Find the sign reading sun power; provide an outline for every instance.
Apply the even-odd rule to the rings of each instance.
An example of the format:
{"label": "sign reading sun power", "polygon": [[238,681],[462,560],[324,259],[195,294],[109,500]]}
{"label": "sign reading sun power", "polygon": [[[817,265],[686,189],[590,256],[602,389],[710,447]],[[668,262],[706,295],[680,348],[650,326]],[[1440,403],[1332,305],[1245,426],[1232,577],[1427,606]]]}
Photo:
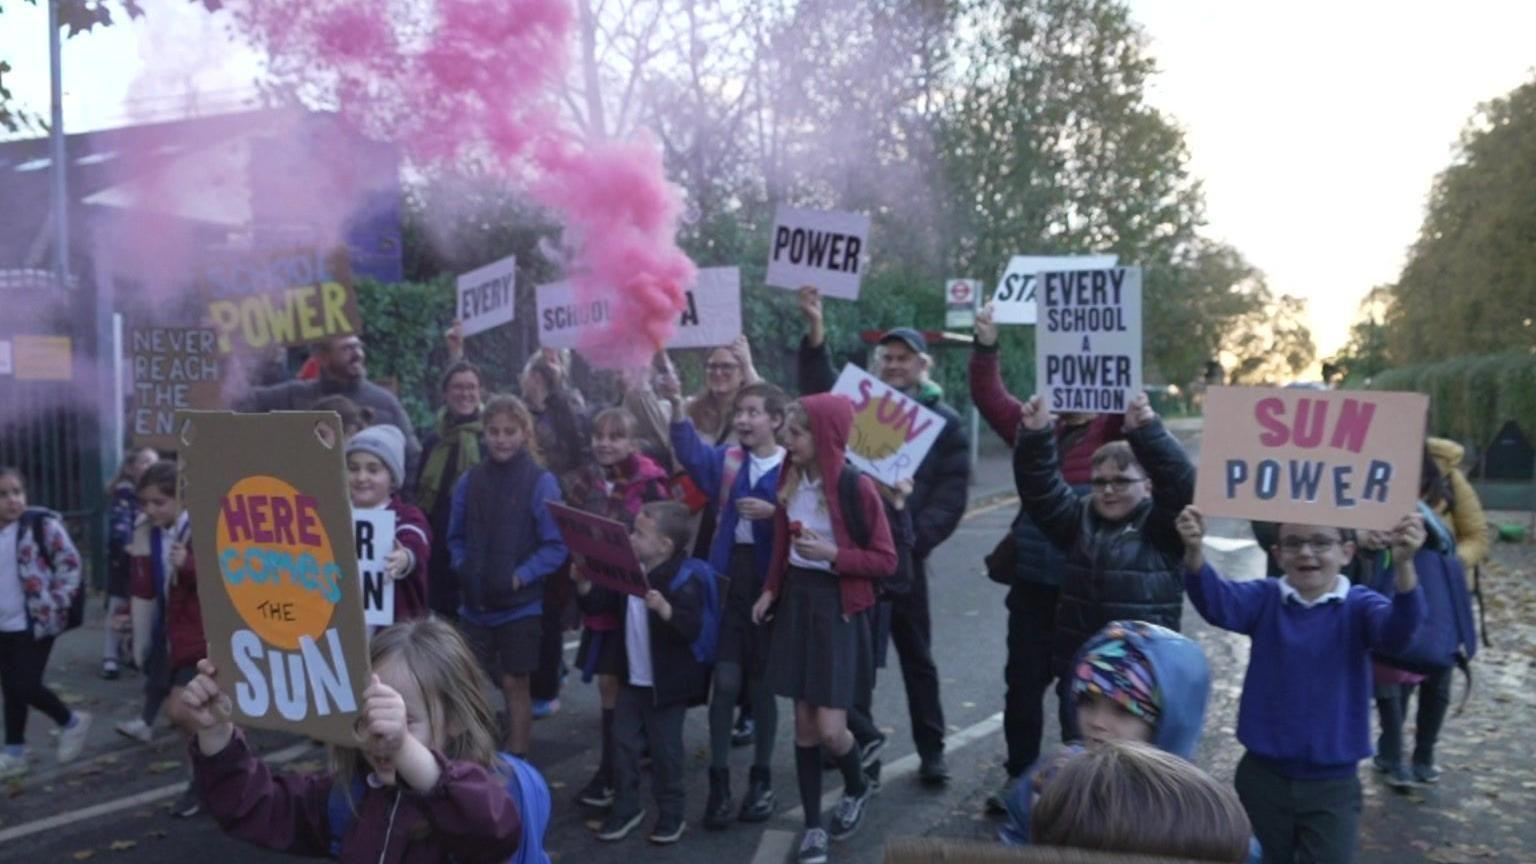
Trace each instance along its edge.
{"label": "sign reading sun power", "polygon": [[189,421],[195,433],[183,450],[195,547],[212,549],[211,566],[199,567],[199,592],[210,651],[238,722],[260,727],[287,729],[342,744],[352,743],[351,721],[357,714],[368,675],[366,640],[349,505],[345,490],[334,415],[311,413],[251,415],[187,412],[178,416],[178,429]]}

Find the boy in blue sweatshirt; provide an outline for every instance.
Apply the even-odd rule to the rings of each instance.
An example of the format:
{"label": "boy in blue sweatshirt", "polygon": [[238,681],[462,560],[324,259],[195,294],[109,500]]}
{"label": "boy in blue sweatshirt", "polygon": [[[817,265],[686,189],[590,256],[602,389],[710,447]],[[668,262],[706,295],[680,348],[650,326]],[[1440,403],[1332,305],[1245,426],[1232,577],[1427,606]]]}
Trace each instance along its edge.
{"label": "boy in blue sweatshirt", "polygon": [[[704,820],[705,827],[719,830],[735,821],[762,822],[772,816],[776,804],[769,771],[776,734],[777,710],[775,698],[766,681],[767,627],[752,623],[751,609],[762,589],[773,544],[772,517],[776,509],[778,481],[786,450],[777,441],[784,424],[787,396],[772,384],[758,383],[741,388],[735,400],[732,427],[740,444],[707,445],[678,405],[674,405],[670,436],[673,451],[697,487],[716,501],[719,517],[708,557],[711,567],[730,578],[720,628],[709,715],[711,745],[710,790]],[[733,712],[742,691],[750,696],[755,727],[755,752],[748,785],[739,813],[733,812],[729,768]]]}
{"label": "boy in blue sweatshirt", "polygon": [[1284,577],[1231,583],[1205,563],[1202,544],[1205,531],[1202,513],[1191,505],[1181,513],[1176,525],[1185,545],[1185,587],[1196,610],[1212,625],[1251,637],[1251,654],[1240,703],[1237,737],[1247,750],[1238,766],[1234,784],[1262,847],[1264,864],[1291,864],[1295,861],[1348,862],[1353,857],[1362,800],[1357,764],[1370,755],[1371,652],[1396,653],[1411,644],[1426,614],[1412,561],[1426,534],[1422,519],[1416,512],[1404,517],[1391,533],[1396,594],[1390,600],[1367,588],[1350,584],[1340,571],[1356,552],[1348,530],[1324,526],[1281,524],[1273,550]]}

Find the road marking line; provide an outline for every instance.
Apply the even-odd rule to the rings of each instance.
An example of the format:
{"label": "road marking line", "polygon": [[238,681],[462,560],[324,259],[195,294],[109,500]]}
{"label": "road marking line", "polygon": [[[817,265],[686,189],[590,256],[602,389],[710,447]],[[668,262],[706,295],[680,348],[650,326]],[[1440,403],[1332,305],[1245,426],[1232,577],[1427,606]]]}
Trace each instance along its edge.
{"label": "road marking line", "polygon": [[792,851],[796,849],[797,832],[771,829],[764,831],[750,864],[781,864],[787,860]]}
{"label": "road marking line", "polygon": [[[945,738],[945,751],[951,753],[999,731],[1003,724],[1003,713],[999,712],[975,724]],[[915,751],[882,767],[882,787],[892,781],[915,773],[920,765],[920,757]],[[823,795],[821,808],[824,812],[836,805],[841,798],[842,792],[840,787]],[[803,818],[803,807],[797,807],[782,814],[785,819],[798,820]]]}
{"label": "road marking line", "polygon": [[[126,797],[23,824],[0,831],[0,844],[84,820],[107,815],[173,797],[186,788],[186,782],[178,783],[149,790]],[[296,759],[313,749],[313,745],[305,741],[274,752],[262,758],[268,765],[281,764]]]}

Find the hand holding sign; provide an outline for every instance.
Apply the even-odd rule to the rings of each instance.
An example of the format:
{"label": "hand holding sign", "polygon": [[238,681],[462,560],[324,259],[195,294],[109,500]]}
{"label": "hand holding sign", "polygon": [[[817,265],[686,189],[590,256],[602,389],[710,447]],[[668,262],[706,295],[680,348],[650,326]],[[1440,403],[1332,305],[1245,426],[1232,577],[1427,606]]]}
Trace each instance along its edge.
{"label": "hand holding sign", "polygon": [[1030,431],[1041,431],[1050,427],[1055,421],[1055,416],[1045,408],[1042,397],[1035,395],[1024,403],[1021,410],[1021,428]]}
{"label": "hand holding sign", "polygon": [[1127,409],[1124,420],[1124,430],[1129,431],[1140,428],[1157,420],[1157,414],[1152,408],[1147,394],[1143,392],[1136,395]]}
{"label": "hand holding sign", "polygon": [[1175,526],[1185,547],[1184,563],[1186,570],[1191,573],[1199,571],[1204,566],[1203,541],[1205,530],[1203,515],[1199,509],[1193,505],[1187,505],[1177,518]]}
{"label": "hand holding sign", "polygon": [[1415,512],[1403,517],[1390,534],[1390,546],[1394,562],[1410,561],[1422,546],[1426,538],[1426,531],[1423,518],[1419,513]]}
{"label": "hand holding sign", "polygon": [[230,721],[230,699],[222,693],[216,678],[216,668],[211,660],[203,659],[197,663],[198,674],[181,692],[181,717],[192,726],[197,737],[200,751],[206,756],[212,756],[224,750],[233,735],[233,725]]}
{"label": "hand holding sign", "polygon": [[374,673],[369,686],[364,692],[364,705],[359,724],[365,755],[381,781],[392,786],[395,781],[394,757],[402,748],[407,732],[407,715],[404,699],[397,691],[382,683],[378,675]]}
{"label": "hand holding sign", "polygon": [[405,576],[411,565],[411,553],[402,546],[397,541],[393,550],[386,555],[384,562],[384,573],[390,580],[397,581]]}
{"label": "hand holding sign", "polygon": [[997,344],[999,332],[997,325],[994,320],[994,305],[989,302],[977,314],[974,328],[977,345],[989,347]]}

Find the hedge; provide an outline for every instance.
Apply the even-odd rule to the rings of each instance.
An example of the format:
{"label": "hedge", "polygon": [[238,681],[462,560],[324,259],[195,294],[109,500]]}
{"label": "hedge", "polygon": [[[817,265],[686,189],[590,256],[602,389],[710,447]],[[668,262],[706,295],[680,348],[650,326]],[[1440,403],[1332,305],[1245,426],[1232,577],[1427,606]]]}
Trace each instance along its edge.
{"label": "hedge", "polygon": [[1510,419],[1516,420],[1528,436],[1536,432],[1536,348],[1529,351],[1467,356],[1446,361],[1391,369],[1377,375],[1366,385],[1371,389],[1421,392],[1431,396],[1431,427],[1434,434],[1470,443],[1479,449],[1487,446],[1501,426]]}

